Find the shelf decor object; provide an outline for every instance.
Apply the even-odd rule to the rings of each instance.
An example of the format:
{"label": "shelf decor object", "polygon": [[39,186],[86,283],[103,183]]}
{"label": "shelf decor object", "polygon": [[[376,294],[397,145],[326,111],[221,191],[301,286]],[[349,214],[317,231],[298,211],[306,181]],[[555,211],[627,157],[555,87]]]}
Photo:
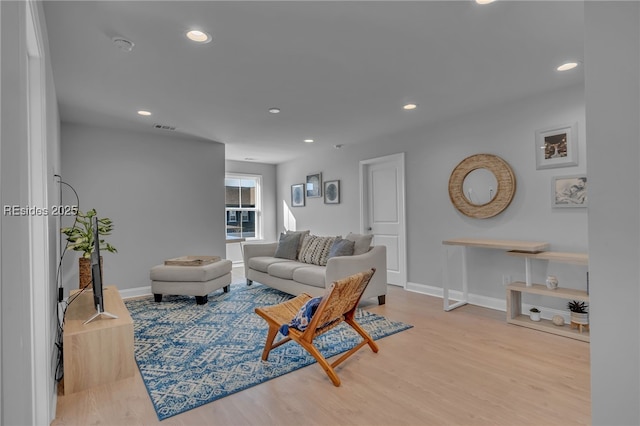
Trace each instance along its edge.
{"label": "shelf decor object", "polygon": [[535,131],[535,141],[536,169],[543,169],[573,166],[578,165],[577,142],[577,123],[566,125],[562,125]]}

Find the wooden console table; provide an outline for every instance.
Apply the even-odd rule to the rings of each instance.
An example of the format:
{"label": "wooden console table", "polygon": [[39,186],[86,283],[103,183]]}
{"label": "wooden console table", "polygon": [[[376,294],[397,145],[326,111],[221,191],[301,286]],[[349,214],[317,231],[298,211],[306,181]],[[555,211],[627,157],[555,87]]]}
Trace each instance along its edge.
{"label": "wooden console table", "polygon": [[[117,320],[103,317],[86,324],[83,323],[95,313],[92,291],[85,291],[70,303],[66,311],[63,336],[64,379],[64,393],[68,394],[80,391],[94,386],[112,382],[134,375],[136,366],[134,356],[133,321],[115,286],[104,287],[104,300],[105,310],[117,316]],[[79,290],[71,293],[70,300],[74,297]]]}
{"label": "wooden console table", "polygon": [[[468,269],[466,252],[468,247],[473,247],[480,248],[522,252],[533,254],[541,252],[548,248],[549,244],[545,242],[537,242],[510,240],[480,239],[469,238],[446,239],[441,243],[445,246],[450,245],[462,246],[462,280],[463,296],[461,300],[453,304],[449,303],[449,289],[450,285],[449,280],[447,262],[447,253],[446,246],[443,253],[443,296],[444,310],[449,311],[468,303]],[[527,276],[530,277],[530,267],[529,258],[526,258],[527,272]]]}

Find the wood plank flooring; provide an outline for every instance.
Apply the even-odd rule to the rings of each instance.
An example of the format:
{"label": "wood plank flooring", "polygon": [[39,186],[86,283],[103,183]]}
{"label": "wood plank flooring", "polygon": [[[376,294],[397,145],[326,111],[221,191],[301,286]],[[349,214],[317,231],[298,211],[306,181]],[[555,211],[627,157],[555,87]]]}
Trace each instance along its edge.
{"label": "wood plank flooring", "polygon": [[507,324],[503,312],[467,305],[450,312],[443,312],[441,299],[404,291],[390,285],[386,305],[378,306],[373,298],[361,306],[386,317],[412,324],[415,328],[378,340],[380,351],[376,355],[365,347],[336,369],[343,383],[336,389],[317,363],[190,411],[159,422],[139,373],[129,379],[58,398],[56,418],[51,425],[210,425],[566,425],[591,423],[589,343]]}

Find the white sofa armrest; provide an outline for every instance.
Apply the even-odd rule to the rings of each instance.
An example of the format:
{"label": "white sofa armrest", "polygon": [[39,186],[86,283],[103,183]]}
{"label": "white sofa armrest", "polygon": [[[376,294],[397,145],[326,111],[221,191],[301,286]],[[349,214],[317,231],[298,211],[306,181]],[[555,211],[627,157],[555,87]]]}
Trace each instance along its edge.
{"label": "white sofa armrest", "polygon": [[373,247],[366,253],[359,255],[334,257],[329,259],[326,266],[325,283],[327,287],[333,282],[340,279],[372,268],[377,269],[363,295],[363,299],[375,296],[384,296],[387,292],[387,275],[386,252],[386,246],[379,245]]}
{"label": "white sofa armrest", "polygon": [[274,256],[278,245],[277,241],[272,243],[242,243],[243,259],[244,264],[245,276],[248,276],[249,266],[249,261],[252,257],[269,256]]}

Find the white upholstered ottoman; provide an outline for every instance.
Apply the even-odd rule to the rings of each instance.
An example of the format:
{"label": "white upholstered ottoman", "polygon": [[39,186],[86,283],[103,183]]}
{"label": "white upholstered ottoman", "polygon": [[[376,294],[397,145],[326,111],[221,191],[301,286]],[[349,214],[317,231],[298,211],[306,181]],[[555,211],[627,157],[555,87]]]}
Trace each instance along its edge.
{"label": "white upholstered ottoman", "polygon": [[151,268],[150,273],[150,278],[152,282],[152,291],[156,302],[161,302],[163,294],[195,296],[197,304],[201,305],[207,303],[208,299],[208,294],[223,287],[225,293],[230,290],[232,261],[224,259],[216,262],[200,266],[185,266],[157,265]]}

